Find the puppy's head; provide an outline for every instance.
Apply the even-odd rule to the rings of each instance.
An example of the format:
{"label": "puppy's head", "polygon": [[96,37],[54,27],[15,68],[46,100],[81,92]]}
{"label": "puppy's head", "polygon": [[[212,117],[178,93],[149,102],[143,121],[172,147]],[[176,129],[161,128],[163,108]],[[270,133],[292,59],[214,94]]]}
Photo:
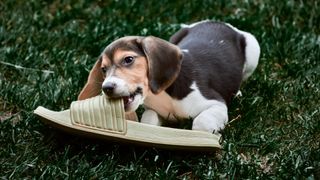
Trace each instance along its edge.
{"label": "puppy's head", "polygon": [[156,94],[166,89],[177,77],[180,71],[182,55],[180,49],[176,46],[168,42],[158,38],[150,36],[149,37],[129,36],[117,40],[107,46],[89,74],[88,82],[80,94],[78,99],[85,99],[99,94],[102,88],[105,95],[110,98],[123,98],[126,111],[135,111],[139,105],[143,103],[144,98],[150,93]]}

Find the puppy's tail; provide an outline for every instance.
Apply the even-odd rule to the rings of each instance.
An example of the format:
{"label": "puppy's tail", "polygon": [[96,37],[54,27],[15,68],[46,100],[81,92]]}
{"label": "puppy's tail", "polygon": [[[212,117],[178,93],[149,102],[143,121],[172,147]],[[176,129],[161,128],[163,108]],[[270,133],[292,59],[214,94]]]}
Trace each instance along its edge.
{"label": "puppy's tail", "polygon": [[258,64],[260,55],[260,48],[259,44],[257,40],[252,34],[238,29],[229,24],[226,24],[230,27],[236,31],[244,36],[246,44],[245,51],[245,61],[243,69],[243,80],[247,80],[248,76],[249,78],[256,68]]}
{"label": "puppy's tail", "polygon": [[257,40],[252,34],[245,32],[243,32],[243,34],[246,40],[245,57],[246,57],[245,62],[243,69],[243,80],[247,80],[248,76],[249,78],[256,68],[258,64],[260,55],[260,48],[259,44]]}

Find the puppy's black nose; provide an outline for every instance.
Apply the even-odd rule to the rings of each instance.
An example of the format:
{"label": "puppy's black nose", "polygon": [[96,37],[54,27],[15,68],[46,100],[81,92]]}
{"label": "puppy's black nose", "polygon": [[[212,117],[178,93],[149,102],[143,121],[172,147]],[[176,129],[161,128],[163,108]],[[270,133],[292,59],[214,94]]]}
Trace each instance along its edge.
{"label": "puppy's black nose", "polygon": [[103,90],[106,95],[112,95],[115,88],[116,88],[116,84],[112,82],[107,82],[109,83],[104,84],[102,87]]}

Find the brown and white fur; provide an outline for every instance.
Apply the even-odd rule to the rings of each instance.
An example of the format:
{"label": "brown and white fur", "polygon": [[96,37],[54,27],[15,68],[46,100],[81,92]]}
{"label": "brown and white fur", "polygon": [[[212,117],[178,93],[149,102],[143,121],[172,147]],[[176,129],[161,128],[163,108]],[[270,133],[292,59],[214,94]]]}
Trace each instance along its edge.
{"label": "brown and white fur", "polygon": [[178,118],[194,118],[192,129],[213,132],[223,129],[228,120],[228,105],[239,90],[241,82],[249,77],[255,69],[258,63],[260,52],[260,47],[255,37],[249,33],[240,30],[228,24],[209,21],[201,21],[188,26],[184,26],[170,38],[169,42],[153,36],[144,37],[138,36],[131,36],[120,38],[107,46],[92,69],[89,76],[88,81],[78,97],[79,100],[95,96],[103,92],[108,98],[123,98],[128,118],[136,119],[134,111],[143,103],[145,110],[142,116],[141,122],[160,126],[165,121],[174,121]]}

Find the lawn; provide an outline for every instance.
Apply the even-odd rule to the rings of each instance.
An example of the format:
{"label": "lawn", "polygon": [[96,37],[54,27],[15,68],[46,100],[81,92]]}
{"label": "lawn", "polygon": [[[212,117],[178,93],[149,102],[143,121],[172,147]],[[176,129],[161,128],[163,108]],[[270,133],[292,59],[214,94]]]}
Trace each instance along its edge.
{"label": "lawn", "polygon": [[[37,1],[5,0],[0,2],[0,179],[219,179],[320,179],[320,13],[320,4],[317,0],[299,1],[293,0],[281,1],[277,0],[261,1],[240,0],[224,1],[201,1],[197,0],[181,1],[141,1],[133,0],[81,1],[65,0]],[[223,133],[221,141],[223,149],[209,154],[136,147],[83,138],[60,132],[41,123],[32,111],[39,105],[55,110],[67,109],[84,85],[90,69],[105,46],[117,38],[128,35],[151,35],[167,39],[178,30],[181,23],[190,23],[205,19],[228,22],[240,29],[248,31],[255,35],[260,43],[262,53],[257,70],[241,88],[243,96],[234,99],[229,109],[230,121]]]}

